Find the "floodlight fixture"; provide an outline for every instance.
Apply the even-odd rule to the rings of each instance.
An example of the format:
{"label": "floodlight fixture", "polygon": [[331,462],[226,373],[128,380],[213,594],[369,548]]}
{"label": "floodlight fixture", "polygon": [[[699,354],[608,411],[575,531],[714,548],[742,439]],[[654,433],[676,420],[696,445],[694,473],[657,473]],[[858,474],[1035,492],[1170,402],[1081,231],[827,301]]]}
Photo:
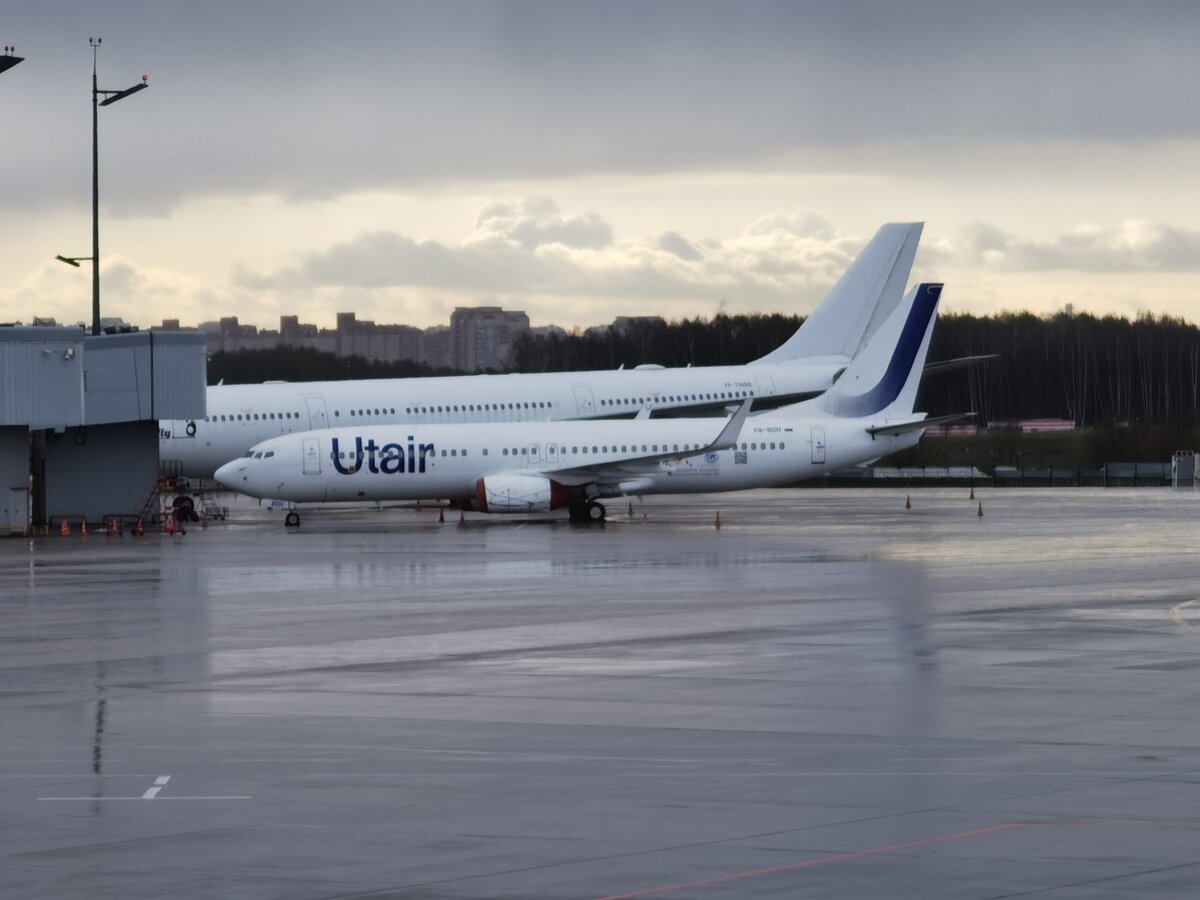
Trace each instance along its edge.
{"label": "floodlight fixture", "polygon": [[69,265],[79,268],[80,261],[91,261],[93,257],[66,257],[62,255],[56,255],[56,259]]}
{"label": "floodlight fixture", "polygon": [[0,73],[6,71],[21,62],[24,58],[15,56],[15,47],[10,45],[4,45],[3,51],[3,55],[0,55]]}
{"label": "floodlight fixture", "polygon": [[101,91],[97,93],[111,94],[104,100],[99,102],[99,106],[107,106],[148,87],[148,75],[142,75],[143,81],[131,87],[119,92]]}

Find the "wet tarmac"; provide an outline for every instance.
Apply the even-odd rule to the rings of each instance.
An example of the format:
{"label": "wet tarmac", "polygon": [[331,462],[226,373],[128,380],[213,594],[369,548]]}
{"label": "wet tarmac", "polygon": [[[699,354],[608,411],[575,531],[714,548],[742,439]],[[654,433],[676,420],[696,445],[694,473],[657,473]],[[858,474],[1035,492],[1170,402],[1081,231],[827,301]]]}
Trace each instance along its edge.
{"label": "wet tarmac", "polygon": [[800,490],[634,501],[632,518],[615,502],[605,528],[572,527],[555,515],[520,519],[458,515],[400,509],[307,512],[299,531],[282,528],[282,514],[235,503],[229,522],[175,536],[0,540],[0,897],[15,898],[794,898],[1180,898],[1200,886],[1200,628],[1199,495],[1157,489],[967,490],[916,491],[906,511],[903,490]]}

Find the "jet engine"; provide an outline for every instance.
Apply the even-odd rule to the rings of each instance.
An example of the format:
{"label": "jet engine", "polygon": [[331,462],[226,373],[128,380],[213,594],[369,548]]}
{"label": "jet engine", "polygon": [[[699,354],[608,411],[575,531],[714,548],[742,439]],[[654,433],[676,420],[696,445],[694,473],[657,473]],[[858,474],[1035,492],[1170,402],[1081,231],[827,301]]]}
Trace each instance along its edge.
{"label": "jet engine", "polygon": [[544,476],[535,475],[507,473],[487,476],[478,480],[476,484],[476,505],[479,511],[490,513],[516,513],[543,512],[567,506],[575,496],[573,490]]}

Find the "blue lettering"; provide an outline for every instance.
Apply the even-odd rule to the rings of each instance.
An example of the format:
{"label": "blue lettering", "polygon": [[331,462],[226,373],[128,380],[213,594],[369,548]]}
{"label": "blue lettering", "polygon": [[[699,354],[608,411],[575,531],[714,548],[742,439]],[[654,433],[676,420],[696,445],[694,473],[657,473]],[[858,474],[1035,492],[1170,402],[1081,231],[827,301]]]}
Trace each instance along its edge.
{"label": "blue lettering", "polygon": [[331,454],[333,463],[336,471],[341,474],[346,475],[351,475],[356,473],[361,468],[362,460],[362,447],[361,438],[356,438],[356,444],[355,459],[352,467],[348,468],[343,465],[339,448],[339,440],[336,436],[331,439]]}
{"label": "blue lettering", "polygon": [[417,443],[412,436],[408,436],[407,451],[405,445],[398,443],[377,444],[374,438],[368,438],[365,444],[362,436],[356,436],[352,459],[343,460],[339,438],[331,437],[331,455],[334,468],[341,475],[352,475],[362,470],[365,458],[368,472],[387,474],[426,473],[426,456],[436,456],[434,443]]}
{"label": "blue lettering", "polygon": [[380,449],[379,470],[385,474],[403,474],[405,465],[405,455],[403,446],[397,443],[384,444]]}

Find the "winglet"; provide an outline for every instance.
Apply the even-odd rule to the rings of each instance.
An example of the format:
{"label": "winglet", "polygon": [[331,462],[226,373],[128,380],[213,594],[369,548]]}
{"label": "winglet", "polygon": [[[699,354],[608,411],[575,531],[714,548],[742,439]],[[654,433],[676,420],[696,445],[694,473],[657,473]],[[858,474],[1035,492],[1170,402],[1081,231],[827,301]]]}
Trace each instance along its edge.
{"label": "winglet", "polygon": [[744,399],[736,411],[732,414],[722,430],[711,444],[701,452],[714,452],[731,448],[735,446],[745,420],[749,413],[752,403],[752,399]]}

